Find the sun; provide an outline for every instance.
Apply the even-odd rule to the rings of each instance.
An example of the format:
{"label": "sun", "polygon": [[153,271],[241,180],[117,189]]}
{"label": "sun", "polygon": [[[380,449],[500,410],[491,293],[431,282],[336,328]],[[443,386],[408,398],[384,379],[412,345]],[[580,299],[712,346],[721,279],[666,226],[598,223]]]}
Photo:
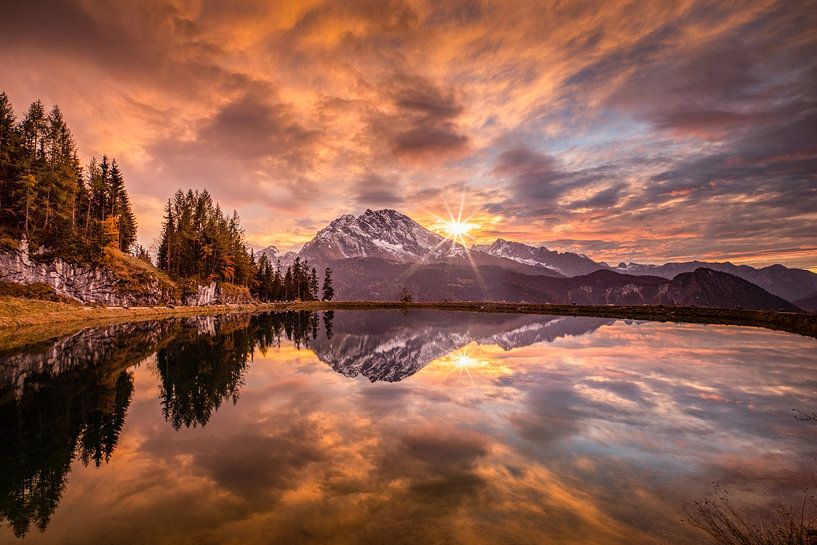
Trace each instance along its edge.
{"label": "sun", "polygon": [[437,216],[435,224],[431,229],[442,235],[447,239],[458,243],[466,247],[467,239],[473,239],[472,231],[480,229],[480,225],[469,221],[471,217],[463,218],[463,201],[460,205],[459,211],[456,215],[452,213],[450,208],[446,205],[448,212],[448,219]]}
{"label": "sun", "polygon": [[478,228],[478,226],[474,224],[455,219],[453,219],[444,223],[443,228],[450,238],[458,239],[466,236],[474,229]]}

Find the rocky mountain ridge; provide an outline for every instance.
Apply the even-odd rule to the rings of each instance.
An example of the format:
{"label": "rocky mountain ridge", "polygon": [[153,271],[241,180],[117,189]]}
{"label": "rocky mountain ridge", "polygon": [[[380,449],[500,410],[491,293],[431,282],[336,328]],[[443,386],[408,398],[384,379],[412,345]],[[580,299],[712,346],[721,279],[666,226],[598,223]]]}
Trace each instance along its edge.
{"label": "rocky mountain ridge", "polygon": [[[544,246],[533,246],[500,238],[490,244],[474,245],[466,251],[465,247],[428,230],[410,218],[393,209],[369,210],[359,216],[349,214],[338,217],[316,235],[298,254],[301,258],[322,266],[332,264],[333,269],[354,270],[365,278],[376,276],[370,273],[394,268],[385,262],[411,264],[410,277],[420,276],[447,284],[484,284],[483,274],[509,282],[512,275],[484,269],[493,267],[525,275],[575,278],[601,271],[608,271],[629,276],[658,277],[670,280],[683,273],[691,273],[701,268],[727,273],[757,285],[772,294],[791,302],[805,298],[817,292],[817,274],[801,269],[791,269],[778,264],[758,269],[749,266],[698,261],[657,265],[622,263],[615,268],[579,253],[553,251]],[[363,293],[365,287],[357,286],[339,293],[370,299],[375,292],[378,297],[393,298],[398,289],[386,286],[376,278],[369,295]],[[520,297],[518,286],[506,289],[482,290],[512,300]],[[465,267],[472,267],[478,274],[457,273]],[[480,297],[480,291],[464,290],[472,297]],[[453,290],[447,298],[454,299],[461,290]],[[416,292],[430,291],[420,284]]]}

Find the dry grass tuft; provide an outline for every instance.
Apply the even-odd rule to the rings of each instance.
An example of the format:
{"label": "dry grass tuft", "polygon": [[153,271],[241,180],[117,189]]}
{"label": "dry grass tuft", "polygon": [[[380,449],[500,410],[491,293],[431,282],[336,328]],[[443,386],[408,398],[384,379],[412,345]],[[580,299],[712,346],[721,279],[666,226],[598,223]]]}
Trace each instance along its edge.
{"label": "dry grass tuft", "polygon": [[716,484],[712,497],[695,502],[694,513],[690,514],[687,522],[705,532],[712,538],[712,542],[719,545],[817,545],[817,520],[814,513],[816,506],[814,496],[805,492],[802,503],[793,509],[782,505],[777,509],[776,516],[767,520],[760,520],[756,517],[738,510],[730,501],[727,491]]}

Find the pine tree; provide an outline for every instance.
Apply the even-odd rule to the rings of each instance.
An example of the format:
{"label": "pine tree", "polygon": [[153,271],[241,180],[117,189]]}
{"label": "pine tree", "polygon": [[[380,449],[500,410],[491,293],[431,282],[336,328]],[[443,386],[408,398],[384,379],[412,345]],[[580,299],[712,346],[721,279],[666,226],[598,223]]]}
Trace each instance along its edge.
{"label": "pine tree", "polygon": [[286,272],[284,276],[283,285],[284,300],[289,301],[293,300],[295,298],[294,293],[293,278],[292,271],[292,267],[288,265]]}
{"label": "pine tree", "polygon": [[311,274],[309,282],[309,290],[310,300],[317,300],[318,298],[319,285],[317,271],[314,267],[311,270]]}
{"label": "pine tree", "polygon": [[166,203],[157,261],[159,266],[173,278],[189,278],[202,282],[216,280],[234,283],[256,289],[259,281],[257,267],[244,239],[244,232],[240,225],[240,219],[235,211],[230,217],[225,216],[206,190],[201,192],[189,190],[185,193],[180,190]]}
{"label": "pine tree", "polygon": [[322,295],[322,300],[327,301],[331,301],[335,294],[332,283],[332,270],[328,266],[325,270],[325,274],[323,282]]}
{"label": "pine tree", "polygon": [[124,190],[124,180],[114,157],[111,162],[107,178],[107,200],[106,204],[108,209],[104,213],[104,215],[116,216],[121,213],[121,201]]}
{"label": "pine tree", "polygon": [[19,214],[17,183],[20,178],[19,168],[20,134],[17,127],[13,108],[5,92],[0,92],[0,226],[12,230],[12,235],[18,226]]}

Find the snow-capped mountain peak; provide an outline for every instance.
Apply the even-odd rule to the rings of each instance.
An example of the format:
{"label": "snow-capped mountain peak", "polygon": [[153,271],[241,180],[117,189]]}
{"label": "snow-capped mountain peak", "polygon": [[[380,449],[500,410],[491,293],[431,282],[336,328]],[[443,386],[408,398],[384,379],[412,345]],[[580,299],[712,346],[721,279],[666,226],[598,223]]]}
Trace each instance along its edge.
{"label": "snow-capped mountain peak", "polygon": [[327,226],[319,231],[311,241],[305,244],[300,253],[301,257],[313,261],[328,261],[339,259],[357,257],[374,257],[407,262],[426,261],[465,254],[465,248],[425,228],[410,218],[394,210],[389,209],[375,210],[367,209],[363,214],[356,216],[349,214],[338,217]]}
{"label": "snow-capped mountain peak", "polygon": [[576,276],[588,274],[597,270],[608,268],[605,264],[596,262],[584,255],[567,252],[561,252],[550,250],[544,246],[536,247],[499,238],[489,245],[473,245],[471,250],[478,251],[504,258],[528,265],[545,268],[567,276]]}
{"label": "snow-capped mountain peak", "polygon": [[284,269],[293,263],[298,254],[296,252],[290,251],[283,253],[274,245],[271,245],[258,251],[255,254],[257,260],[260,260],[262,256],[266,257],[267,261],[274,267],[278,266],[278,263]]}

